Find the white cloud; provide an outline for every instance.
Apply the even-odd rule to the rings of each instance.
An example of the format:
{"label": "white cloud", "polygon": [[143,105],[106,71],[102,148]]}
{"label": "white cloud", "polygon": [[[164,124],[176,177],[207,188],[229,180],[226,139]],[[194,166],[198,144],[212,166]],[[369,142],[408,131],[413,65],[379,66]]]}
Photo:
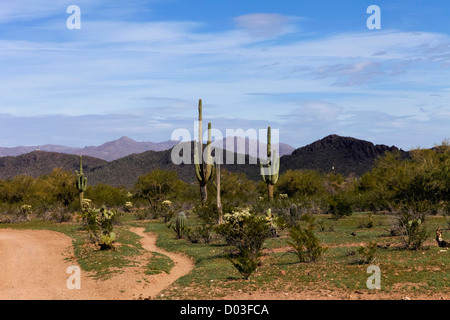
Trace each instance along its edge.
{"label": "white cloud", "polygon": [[[153,114],[166,122],[168,113],[172,112],[175,116],[170,120],[195,118],[197,98],[203,98],[205,105],[216,105],[205,109],[205,115],[219,123],[233,123],[230,119],[240,117],[242,125],[253,126],[241,120],[268,122],[287,123],[294,132],[293,125],[308,138],[318,138],[329,133],[350,132],[344,125],[353,121],[353,127],[363,132],[385,132],[400,126],[405,130],[414,130],[412,119],[419,109],[415,104],[426,103],[428,112],[419,119],[428,123],[448,114],[445,109],[437,113],[437,109],[449,96],[450,78],[442,66],[447,60],[449,36],[444,34],[399,32],[395,31],[348,33],[305,40],[297,33],[296,18],[277,14],[251,14],[235,17],[236,28],[224,31],[205,31],[204,25],[190,21],[171,22],[83,20],[81,32],[68,30],[55,22],[39,27],[52,37],[35,40],[0,40],[0,109],[17,116],[51,114],[58,113],[73,116],[81,116],[87,113],[106,115],[114,113],[140,115],[145,119],[154,121]],[[384,126],[373,117],[366,117],[373,110],[394,117],[412,117],[405,119],[389,118]],[[131,121],[118,127],[140,130],[146,125],[134,125]],[[169,137],[170,124],[157,127]],[[290,33],[289,41],[277,42],[276,38]],[[20,4],[8,14],[11,20]],[[361,112],[358,117],[350,117],[350,112]],[[165,97],[164,101],[144,97]],[[430,94],[442,94],[430,100]],[[40,12],[38,6],[29,11]],[[292,34],[298,34],[298,39],[293,39]],[[295,135],[286,135],[294,140]]]}
{"label": "white cloud", "polygon": [[269,38],[278,36],[295,31],[297,29],[292,23],[294,18],[278,14],[255,13],[253,14],[242,15],[234,18],[234,20],[238,28],[248,32],[251,36],[261,38]]}

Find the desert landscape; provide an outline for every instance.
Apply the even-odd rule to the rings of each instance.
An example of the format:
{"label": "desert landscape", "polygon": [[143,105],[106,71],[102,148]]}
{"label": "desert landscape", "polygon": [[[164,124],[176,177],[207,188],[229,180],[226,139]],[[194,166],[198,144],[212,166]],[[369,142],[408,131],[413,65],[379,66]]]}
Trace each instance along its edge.
{"label": "desert landscape", "polygon": [[[194,1],[170,0],[147,1],[26,0],[0,3],[0,301],[110,302],[112,307],[98,303],[97,311],[133,310],[115,303],[130,303],[173,316],[223,317],[242,316],[277,317],[305,310],[306,301],[347,305],[343,302],[370,303],[373,311],[380,302],[407,301],[449,302],[450,298],[450,105],[450,38],[448,23],[450,4],[442,0],[431,3],[413,0],[367,2],[358,0],[306,2],[296,1]],[[313,310],[333,312],[337,309],[316,304]],[[85,313],[87,308],[71,308]]]}

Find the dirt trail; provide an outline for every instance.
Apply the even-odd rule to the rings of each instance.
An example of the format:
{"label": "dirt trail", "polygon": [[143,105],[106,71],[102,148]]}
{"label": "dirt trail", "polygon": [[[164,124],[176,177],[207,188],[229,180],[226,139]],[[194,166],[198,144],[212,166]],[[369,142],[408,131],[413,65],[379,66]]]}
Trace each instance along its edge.
{"label": "dirt trail", "polygon": [[71,274],[67,273],[69,266],[76,265],[74,258],[71,238],[61,233],[45,230],[28,230],[0,229],[0,300],[12,299],[17,300],[67,300],[118,299],[125,300],[141,298],[153,298],[177,279],[191,271],[194,265],[191,259],[183,255],[171,253],[156,247],[156,235],[149,233],[144,233],[144,228],[134,228],[130,230],[142,236],[141,242],[144,249],[161,253],[170,257],[175,262],[170,274],[144,275],[144,269],[146,264],[151,256],[151,251],[141,256],[141,266],[123,268],[120,274],[115,273],[109,280],[94,280],[91,273],[81,270],[81,289],[68,289],[67,280]]}
{"label": "dirt trail", "polygon": [[194,268],[194,264],[193,260],[182,254],[169,252],[162,249],[156,246],[156,242],[157,236],[152,233],[145,233],[143,228],[132,228],[129,230],[141,236],[142,236],[141,243],[144,249],[160,253],[169,257],[174,263],[174,265],[169,274],[163,273],[153,275],[148,286],[142,296],[154,298],[157,294],[168,287],[179,278],[189,273]]}

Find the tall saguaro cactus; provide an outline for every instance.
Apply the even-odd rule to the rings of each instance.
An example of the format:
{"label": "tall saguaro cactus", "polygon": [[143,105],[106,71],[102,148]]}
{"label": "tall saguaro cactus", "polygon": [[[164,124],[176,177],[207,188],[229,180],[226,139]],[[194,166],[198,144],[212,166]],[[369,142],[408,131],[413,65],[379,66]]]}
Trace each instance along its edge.
{"label": "tall saguaro cactus", "polygon": [[203,161],[203,148],[202,139],[203,135],[202,128],[202,101],[200,98],[198,107],[199,115],[199,141],[194,144],[194,161],[197,179],[200,185],[200,190],[202,203],[205,204],[207,199],[207,184],[213,177],[214,166],[210,150],[211,150],[211,122],[208,123],[208,139],[206,147],[207,156],[206,157],[206,161]]}
{"label": "tall saguaro cactus", "polygon": [[279,158],[276,154],[276,150],[274,150],[272,154],[271,145],[271,128],[269,125],[267,132],[267,155],[268,161],[266,169],[260,161],[261,169],[261,175],[263,180],[267,185],[269,201],[273,201],[273,186],[277,183],[279,175],[279,168],[280,164]]}
{"label": "tall saguaro cactus", "polygon": [[88,178],[84,177],[82,166],[82,158],[81,154],[79,158],[80,160],[80,172],[76,171],[76,186],[79,192],[79,196],[80,206],[81,210],[83,208],[83,204],[82,206],[84,195],[84,191],[86,190],[87,184],[87,179]]}

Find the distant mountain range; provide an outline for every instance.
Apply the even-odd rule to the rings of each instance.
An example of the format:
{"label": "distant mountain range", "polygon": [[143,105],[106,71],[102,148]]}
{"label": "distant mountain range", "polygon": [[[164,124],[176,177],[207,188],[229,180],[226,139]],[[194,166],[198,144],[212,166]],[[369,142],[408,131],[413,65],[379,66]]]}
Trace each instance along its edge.
{"label": "distant mountain range", "polygon": [[[306,146],[296,149],[290,155],[288,146],[286,153],[280,157],[280,169],[282,173],[290,169],[313,169],[325,173],[334,171],[345,175],[354,174],[359,176],[370,170],[376,158],[388,151],[398,150],[405,157],[409,157],[409,153],[399,149],[394,146],[376,145],[370,142],[349,137],[344,137],[336,135],[330,135]],[[89,184],[94,185],[99,182],[117,186],[121,185],[129,187],[133,186],[139,176],[158,168],[176,171],[181,179],[190,183],[195,181],[195,170],[193,164],[174,165],[171,158],[172,148],[160,151],[134,152],[126,156],[110,161],[89,156],[83,157],[83,170],[88,178]],[[73,172],[78,169],[79,161],[76,155],[70,154],[35,150],[29,153],[16,156],[0,157],[0,179],[7,179],[22,174],[37,176],[50,173],[54,168],[59,167]],[[225,164],[221,166],[231,172],[244,172],[248,178],[256,181],[260,179],[259,164],[249,164],[257,162],[255,158],[247,154],[245,164]],[[126,137],[101,145],[103,151],[95,151],[104,156],[111,153],[119,145],[135,145],[140,143]],[[191,146],[191,159],[193,159],[193,143],[183,142]],[[281,152],[283,148],[281,144],[279,148],[281,154],[286,151]],[[87,151],[89,147],[81,149]]]}
{"label": "distant mountain range", "polygon": [[[84,155],[101,159],[108,161],[112,161],[133,154],[142,153],[146,151],[162,151],[170,149],[180,142],[176,141],[168,141],[156,143],[152,142],[138,142],[128,137],[124,136],[116,140],[107,142],[99,146],[87,146],[83,148],[69,147],[65,146],[48,144],[39,146],[0,147],[0,157],[13,156],[17,156],[35,151],[43,151],[69,154]],[[235,137],[233,141],[228,141],[234,137],[227,137],[226,139],[212,142],[214,146],[219,146],[223,145],[224,150],[227,145],[234,145],[234,151],[237,151],[238,146],[245,146],[245,153],[257,158],[257,153],[253,152],[253,149],[248,147],[253,143],[258,147],[256,152],[258,152],[259,148],[258,141],[245,138]],[[281,143],[272,145],[273,148],[278,148],[280,156],[290,154],[296,149],[288,144]],[[262,152],[266,151],[266,143],[260,143],[264,150]]]}
{"label": "distant mountain range", "polygon": [[22,146],[6,148],[7,147],[0,147],[0,157],[11,156],[16,156],[28,153],[34,151],[43,151],[69,154],[84,155],[110,161],[124,157],[134,153],[140,153],[151,150],[154,151],[161,151],[170,149],[179,142],[173,141],[168,141],[156,143],[152,142],[138,142],[128,137],[124,136],[114,141],[107,142],[99,146],[87,146],[83,148],[69,147],[65,146],[48,144],[39,146]]}

